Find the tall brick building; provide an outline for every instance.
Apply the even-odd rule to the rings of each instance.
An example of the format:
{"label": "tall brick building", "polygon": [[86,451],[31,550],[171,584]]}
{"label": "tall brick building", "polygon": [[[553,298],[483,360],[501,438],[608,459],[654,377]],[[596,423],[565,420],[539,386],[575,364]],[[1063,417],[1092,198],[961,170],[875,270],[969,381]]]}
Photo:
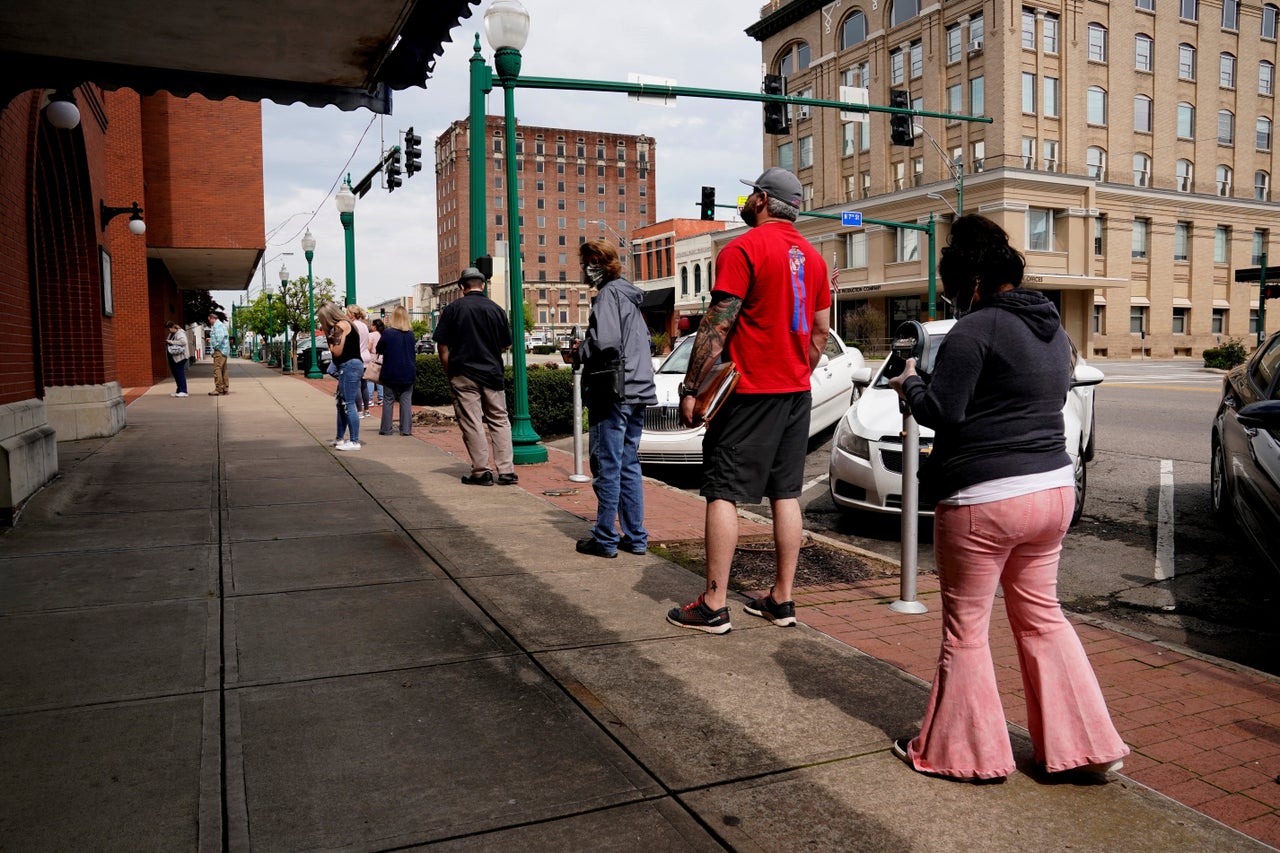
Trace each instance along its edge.
{"label": "tall brick building", "polygon": [[[841,121],[838,110],[792,105],[790,133],[764,136],[765,164],[791,167],[805,186],[807,207],[831,212],[860,209],[866,218],[920,224],[936,213],[940,247],[957,197],[955,163],[963,167],[963,211],[984,213],[1002,224],[1027,256],[1029,284],[1045,291],[1060,305],[1065,326],[1083,352],[1110,357],[1194,355],[1228,338],[1256,340],[1258,286],[1234,283],[1233,271],[1257,265],[1273,243],[1276,103],[1278,6],[1187,0],[1087,3],[1041,2],[1011,5],[975,0],[925,6],[913,0],[832,5],[818,0],[773,0],[747,32],[760,41],[766,72],[784,75],[788,95],[838,100],[841,86],[868,88],[871,104],[889,105],[891,90],[907,91],[913,108],[940,113],[990,116],[992,124],[919,117],[913,147],[891,145],[888,116],[873,113],[867,123]],[[887,330],[926,311],[927,271],[924,238],[911,230],[875,225],[855,230],[810,218],[801,227],[838,264],[843,311],[865,304],[884,312]],[[1280,328],[1280,304],[1267,316],[1268,329]]]}
{"label": "tall brick building", "polygon": [[[534,308],[538,326],[585,324],[589,308],[577,258],[577,246],[586,239],[615,239],[624,255],[629,233],[654,221],[656,213],[656,143],[650,137],[589,130],[527,126],[516,123],[516,156],[520,204],[518,212],[522,244],[522,271],[526,299]],[[453,122],[434,142],[437,191],[438,271],[441,283],[452,282],[473,259],[467,257],[471,202],[469,190],[470,160],[470,119]],[[509,224],[503,119],[487,115],[485,123],[486,252],[495,258],[495,269],[502,270]]]}

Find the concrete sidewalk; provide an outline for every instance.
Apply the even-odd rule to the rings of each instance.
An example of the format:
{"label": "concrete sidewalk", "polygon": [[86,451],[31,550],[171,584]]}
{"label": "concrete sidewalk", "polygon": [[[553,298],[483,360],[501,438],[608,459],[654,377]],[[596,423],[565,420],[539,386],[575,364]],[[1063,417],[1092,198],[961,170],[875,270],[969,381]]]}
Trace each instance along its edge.
{"label": "concrete sidewalk", "polygon": [[[874,589],[808,591],[797,629],[777,629],[731,605],[735,631],[717,638],[669,626],[662,614],[697,595],[702,579],[654,555],[603,561],[573,551],[591,513],[590,487],[564,495],[570,458],[520,468],[520,487],[474,488],[458,482],[467,467],[451,429],[379,437],[376,419],[362,421],[363,451],[343,454],[323,446],[335,427],[331,387],[233,359],[230,396],[212,398],[208,364],[194,368],[189,399],[170,398],[168,383],[148,390],[128,405],[129,428],[111,439],[62,445],[62,476],[28,502],[0,549],[0,850],[381,850],[428,844],[441,849],[613,850],[1108,850],[1264,850],[1267,846],[1129,779],[1080,788],[1017,773],[1001,786],[970,786],[920,776],[890,755],[891,739],[917,729],[927,691],[893,638],[939,636],[926,618],[878,627],[862,642],[848,632],[884,621],[882,606],[860,621],[844,614],[884,594]],[[655,538],[692,538],[701,533],[701,501],[655,484],[646,495]],[[1030,746],[1014,731],[1019,767],[1030,768]],[[1263,739],[1275,743],[1275,720],[1262,715]]]}

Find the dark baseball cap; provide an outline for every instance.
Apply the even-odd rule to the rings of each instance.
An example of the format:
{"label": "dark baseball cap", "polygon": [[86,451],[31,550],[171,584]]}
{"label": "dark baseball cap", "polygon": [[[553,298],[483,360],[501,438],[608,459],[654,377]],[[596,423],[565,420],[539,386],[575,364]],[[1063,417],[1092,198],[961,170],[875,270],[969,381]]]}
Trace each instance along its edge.
{"label": "dark baseball cap", "polygon": [[798,178],[789,171],[780,167],[773,167],[768,169],[754,181],[740,179],[742,183],[754,189],[762,191],[770,197],[778,199],[795,208],[800,208],[803,193],[802,186]]}

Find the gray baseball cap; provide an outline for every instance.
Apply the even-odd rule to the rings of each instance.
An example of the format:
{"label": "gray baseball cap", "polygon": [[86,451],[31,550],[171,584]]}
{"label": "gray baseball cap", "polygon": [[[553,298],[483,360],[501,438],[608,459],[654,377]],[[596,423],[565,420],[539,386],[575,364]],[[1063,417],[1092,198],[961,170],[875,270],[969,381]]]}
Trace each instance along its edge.
{"label": "gray baseball cap", "polygon": [[461,273],[458,280],[460,286],[469,280],[474,280],[486,281],[485,277],[481,271],[474,267],[466,267]]}
{"label": "gray baseball cap", "polygon": [[780,167],[773,167],[768,169],[754,181],[740,179],[743,184],[766,193],[770,197],[778,199],[795,208],[800,209],[803,191],[802,186],[798,178],[789,171]]}

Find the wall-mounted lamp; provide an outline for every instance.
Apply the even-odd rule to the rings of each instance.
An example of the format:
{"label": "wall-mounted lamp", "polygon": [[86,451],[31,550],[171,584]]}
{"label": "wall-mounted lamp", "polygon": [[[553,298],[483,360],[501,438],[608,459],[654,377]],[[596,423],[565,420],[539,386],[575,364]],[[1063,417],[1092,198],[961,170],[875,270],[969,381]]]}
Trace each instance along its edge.
{"label": "wall-mounted lamp", "polygon": [[119,215],[130,214],[128,226],[130,232],[136,235],[143,235],[146,230],[146,225],[142,218],[143,210],[136,201],[129,207],[108,207],[100,199],[101,227],[104,232],[110,220]]}
{"label": "wall-mounted lamp", "polygon": [[80,122],[80,114],[73,95],[67,90],[56,90],[49,95],[45,113],[48,120],[55,128],[66,130],[74,129]]}

